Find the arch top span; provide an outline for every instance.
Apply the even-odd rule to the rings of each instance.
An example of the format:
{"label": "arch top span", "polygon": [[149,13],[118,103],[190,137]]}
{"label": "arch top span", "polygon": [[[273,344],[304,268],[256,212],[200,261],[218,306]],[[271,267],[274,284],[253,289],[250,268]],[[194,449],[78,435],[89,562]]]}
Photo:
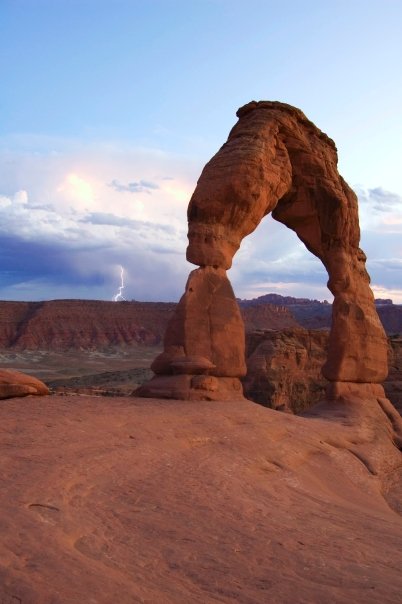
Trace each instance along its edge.
{"label": "arch top span", "polygon": [[266,214],[272,212],[274,218],[296,231],[310,251],[322,259],[324,249],[335,239],[357,247],[360,238],[356,196],[337,172],[338,157],[335,143],[309,120],[300,110],[284,103],[267,101],[252,101],[238,110],[239,120],[230,133],[227,141],[204,168],[188,206],[189,240],[186,259],[197,265],[216,265],[228,270],[243,238],[254,230]]}
{"label": "arch top span", "polygon": [[[334,296],[332,324],[327,361],[323,369],[324,377],[333,382],[381,383],[387,375],[387,346],[385,334],[377,314],[365,264],[366,257],[359,247],[360,237],[357,196],[338,173],[336,145],[330,138],[305,117],[302,111],[287,104],[274,101],[253,101],[237,110],[238,121],[231,130],[227,141],[204,167],[188,207],[188,237],[187,260],[200,267],[191,274],[186,291],[179,305],[174,336],[171,328],[166,333],[162,372],[175,372],[171,364],[177,357],[197,356],[198,349],[202,352],[199,356],[220,368],[216,377],[231,379],[244,373],[244,330],[239,312],[233,305],[231,289],[226,273],[243,238],[255,230],[265,215],[270,214],[295,232],[308,249],[323,262],[329,277],[328,286]],[[204,312],[215,313],[214,317],[209,316],[204,334],[196,318],[196,289],[191,285],[193,281],[210,302]],[[222,352],[226,347],[233,352],[232,357],[240,360],[228,371],[222,368]],[[221,319],[218,345],[214,333],[208,330],[217,312]],[[225,341],[224,314],[230,317],[230,337]],[[213,283],[220,281],[216,291],[225,292],[226,298],[218,303]],[[208,346],[194,345],[204,339],[210,340]],[[216,375],[217,371],[210,367],[204,374]]]}

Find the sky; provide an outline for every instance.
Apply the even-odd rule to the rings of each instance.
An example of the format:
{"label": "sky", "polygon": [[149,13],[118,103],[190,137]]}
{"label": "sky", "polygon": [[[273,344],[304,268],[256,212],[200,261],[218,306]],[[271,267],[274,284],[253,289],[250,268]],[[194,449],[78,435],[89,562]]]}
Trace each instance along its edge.
{"label": "sky", "polygon": [[[0,300],[37,300],[71,298],[112,300],[118,294],[123,266],[124,298],[148,301],[177,301],[183,292],[189,271],[195,268],[184,259],[187,242],[186,208],[203,166],[223,144],[236,120],[236,109],[251,100],[279,100],[299,107],[317,126],[336,141],[340,172],[360,198],[361,246],[367,254],[374,295],[402,304],[402,2],[398,0],[201,0],[0,0],[0,256]],[[268,216],[243,243],[228,274],[238,298],[251,298],[271,292],[331,301],[325,269],[304,247],[294,234]]]}

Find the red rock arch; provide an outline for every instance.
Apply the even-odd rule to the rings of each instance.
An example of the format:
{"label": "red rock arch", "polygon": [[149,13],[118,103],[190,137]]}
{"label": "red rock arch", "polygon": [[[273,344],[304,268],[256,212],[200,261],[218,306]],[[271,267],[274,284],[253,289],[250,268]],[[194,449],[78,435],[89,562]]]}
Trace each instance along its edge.
{"label": "red rock arch", "polygon": [[305,117],[300,110],[279,102],[253,101],[237,111],[239,120],[230,133],[227,141],[204,168],[188,207],[188,237],[187,260],[201,267],[190,274],[185,293],[169,326],[165,338],[165,351],[154,361],[153,368],[157,376],[139,391],[142,395],[174,398],[219,399],[241,395],[240,377],[245,373],[244,348],[244,327],[226,271],[231,267],[233,257],[245,236],[251,233],[268,213],[294,231],[310,251],[322,261],[329,275],[328,287],[334,295],[333,314],[327,361],[323,368],[323,375],[334,384],[333,392],[341,392],[358,384],[379,384],[387,375],[387,346],[385,334],[376,312],[369,276],[365,268],[365,254],[359,247],[360,236],[357,197],[337,171],[337,152],[334,142]]}

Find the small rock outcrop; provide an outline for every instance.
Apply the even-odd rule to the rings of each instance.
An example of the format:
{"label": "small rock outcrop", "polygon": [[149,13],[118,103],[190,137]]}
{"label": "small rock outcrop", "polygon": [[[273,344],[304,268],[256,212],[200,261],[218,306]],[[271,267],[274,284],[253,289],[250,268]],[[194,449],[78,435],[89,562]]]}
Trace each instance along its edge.
{"label": "small rock outcrop", "polygon": [[[247,398],[267,407],[298,414],[308,409],[325,398],[328,382],[322,375],[321,369],[326,359],[329,331],[304,329],[300,327],[288,328],[282,330],[268,329],[246,333],[246,352],[247,374],[242,380],[244,392]],[[387,397],[402,416],[402,335],[388,336],[388,354],[389,374],[383,385]]]}
{"label": "small rock outcrop", "polygon": [[[357,197],[337,171],[337,152],[334,142],[305,117],[300,110],[280,102],[254,101],[237,110],[239,120],[230,133],[228,140],[204,168],[188,207],[188,237],[187,260],[200,267],[191,275],[186,290],[166,335],[164,352],[154,363],[159,372],[155,379],[140,389],[139,395],[215,399],[228,398],[228,380],[232,380],[233,390],[231,397],[239,396],[238,379],[244,375],[244,363],[238,360],[244,345],[241,326],[234,309],[236,302],[225,275],[244,237],[253,232],[264,217],[269,213],[296,233],[310,251],[322,261],[329,275],[328,286],[334,296],[327,360],[323,368],[323,376],[335,385],[329,389],[332,397],[351,389],[341,384],[362,384],[380,384],[387,376],[387,345],[385,333],[377,314],[365,266],[366,256],[359,246],[360,236]],[[175,375],[177,357],[189,356],[201,356],[219,369],[209,367],[194,373]],[[231,328],[219,331],[219,348],[213,344],[215,315],[224,323],[228,317]],[[205,381],[203,389],[196,389],[191,376],[215,376],[211,391]],[[220,290],[208,284],[215,282],[225,283],[225,295],[222,301],[214,300]],[[208,291],[205,304],[194,302],[197,292]],[[236,361],[229,367],[225,359],[232,354]],[[176,335],[172,344],[172,329]],[[191,286],[196,278],[197,288]]]}
{"label": "small rock outcrop", "polygon": [[29,375],[16,371],[4,369],[0,369],[0,399],[4,399],[32,395],[45,395],[49,394],[49,389],[43,382]]}
{"label": "small rock outcrop", "polygon": [[246,397],[265,406],[275,409],[295,413],[299,413],[324,399],[328,382],[322,375],[321,369],[325,361],[328,342],[328,331],[309,330],[298,328],[279,330],[262,330],[247,334],[246,341],[247,373],[243,380],[244,393]]}

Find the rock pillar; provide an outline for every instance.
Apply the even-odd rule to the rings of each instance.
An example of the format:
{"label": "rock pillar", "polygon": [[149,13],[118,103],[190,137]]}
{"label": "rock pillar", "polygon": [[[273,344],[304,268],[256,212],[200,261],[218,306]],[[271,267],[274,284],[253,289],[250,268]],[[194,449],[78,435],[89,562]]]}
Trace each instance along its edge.
{"label": "rock pillar", "polygon": [[239,378],[246,374],[244,324],[231,286],[224,269],[207,266],[193,271],[188,278],[186,289],[167,328],[164,340],[164,352],[153,361],[152,368],[156,375],[153,379],[138,390],[137,394],[150,397],[209,400],[223,400],[243,397],[242,388]]}

